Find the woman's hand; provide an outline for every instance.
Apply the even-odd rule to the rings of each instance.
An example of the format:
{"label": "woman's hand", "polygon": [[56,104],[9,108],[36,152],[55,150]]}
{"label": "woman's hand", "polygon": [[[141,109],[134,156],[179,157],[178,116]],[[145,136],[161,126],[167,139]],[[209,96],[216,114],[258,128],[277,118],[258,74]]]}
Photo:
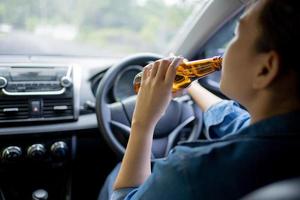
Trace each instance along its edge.
{"label": "woman's hand", "polygon": [[133,116],[130,135],[120,170],[114,185],[114,189],[133,187],[140,185],[151,175],[151,153],[152,141],[155,125],[164,113],[171,99],[172,95],[171,89],[176,73],[176,68],[182,61],[182,57],[177,57],[175,58],[159,60],[145,67],[143,73],[141,83]]}
{"label": "woman's hand", "polygon": [[136,123],[145,127],[149,127],[153,128],[164,113],[172,97],[171,89],[175,78],[177,65],[180,65],[183,59],[182,57],[174,57],[172,58],[167,58],[156,61],[146,66],[144,69],[141,82],[141,86],[138,93],[137,100],[132,122],[133,124]]}

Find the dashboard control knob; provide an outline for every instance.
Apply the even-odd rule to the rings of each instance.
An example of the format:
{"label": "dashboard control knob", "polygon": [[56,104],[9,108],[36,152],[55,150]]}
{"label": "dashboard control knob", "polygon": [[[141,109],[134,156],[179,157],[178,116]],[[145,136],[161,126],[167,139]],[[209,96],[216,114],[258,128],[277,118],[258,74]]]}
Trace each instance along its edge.
{"label": "dashboard control knob", "polygon": [[4,77],[0,77],[0,88],[2,88],[6,87],[7,83],[7,79]]}
{"label": "dashboard control knob", "polygon": [[51,152],[55,158],[61,159],[66,157],[68,152],[68,147],[66,143],[62,141],[58,141],[51,145]]}
{"label": "dashboard control knob", "polygon": [[72,81],[70,77],[66,76],[64,76],[62,77],[60,82],[62,86],[66,88],[71,86],[72,85]]}
{"label": "dashboard control knob", "polygon": [[47,200],[48,198],[48,192],[46,190],[42,189],[37,189],[39,190],[35,190],[32,194],[32,199],[35,200]]}
{"label": "dashboard control knob", "polygon": [[21,157],[22,153],[22,151],[20,147],[16,146],[10,146],[6,148],[2,151],[1,158],[5,161],[13,161],[17,160]]}
{"label": "dashboard control knob", "polygon": [[45,149],[44,145],[40,144],[34,144],[30,146],[27,150],[27,156],[35,160],[40,160],[44,158],[46,153],[46,149]]}

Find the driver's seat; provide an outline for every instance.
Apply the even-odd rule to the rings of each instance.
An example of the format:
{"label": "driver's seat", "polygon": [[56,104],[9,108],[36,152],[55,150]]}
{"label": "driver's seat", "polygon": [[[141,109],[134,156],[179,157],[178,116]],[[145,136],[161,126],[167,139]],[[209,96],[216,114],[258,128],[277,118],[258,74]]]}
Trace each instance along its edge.
{"label": "driver's seat", "polygon": [[300,177],[298,178],[290,179],[274,183],[263,187],[258,189],[241,199],[244,200],[251,200],[255,199],[260,200],[269,199],[276,200],[276,199],[280,200],[284,199],[293,200],[299,200],[300,198]]}

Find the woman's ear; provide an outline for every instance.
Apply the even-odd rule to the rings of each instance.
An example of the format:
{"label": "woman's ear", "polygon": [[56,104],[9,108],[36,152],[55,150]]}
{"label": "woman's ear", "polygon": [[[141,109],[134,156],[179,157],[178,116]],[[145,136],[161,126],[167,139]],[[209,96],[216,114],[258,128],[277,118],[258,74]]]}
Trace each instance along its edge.
{"label": "woman's ear", "polygon": [[262,89],[268,87],[275,79],[279,74],[280,60],[278,53],[274,51],[271,51],[267,53],[264,53],[260,59],[261,59],[261,64],[256,70],[253,84],[253,88],[256,89]]}

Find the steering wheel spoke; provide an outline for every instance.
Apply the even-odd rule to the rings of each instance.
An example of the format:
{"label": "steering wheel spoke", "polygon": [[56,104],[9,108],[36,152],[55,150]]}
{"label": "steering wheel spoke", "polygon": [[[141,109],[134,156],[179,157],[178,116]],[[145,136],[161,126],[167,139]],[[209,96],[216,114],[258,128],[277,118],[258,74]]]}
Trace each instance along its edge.
{"label": "steering wheel spoke", "polygon": [[130,127],[123,124],[119,122],[113,120],[111,121],[110,122],[111,126],[120,133],[124,135],[124,136],[128,138],[130,134],[131,130],[131,128]]}
{"label": "steering wheel spoke", "polygon": [[176,127],[168,136],[168,141],[165,152],[165,157],[168,154],[172,147],[173,148],[175,146],[178,141],[176,140],[178,140],[180,136],[178,135],[182,132],[180,131],[195,119],[195,118],[196,117],[192,116],[188,118]]}
{"label": "steering wheel spoke", "polygon": [[110,121],[110,123],[113,122],[118,122],[119,124],[123,124],[125,126],[130,127],[130,123],[129,116],[127,115],[123,105],[122,102],[114,102],[116,103],[109,104],[107,105],[110,112],[110,119],[108,115],[107,117]]}

